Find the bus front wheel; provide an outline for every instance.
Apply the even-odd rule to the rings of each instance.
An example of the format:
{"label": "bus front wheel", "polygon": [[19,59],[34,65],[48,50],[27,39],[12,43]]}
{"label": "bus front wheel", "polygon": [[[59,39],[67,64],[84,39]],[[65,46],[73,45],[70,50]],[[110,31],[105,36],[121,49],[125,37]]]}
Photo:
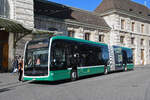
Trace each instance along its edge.
{"label": "bus front wheel", "polygon": [[72,70],[71,73],[71,81],[73,81],[77,80],[78,77],[77,72],[76,70]]}

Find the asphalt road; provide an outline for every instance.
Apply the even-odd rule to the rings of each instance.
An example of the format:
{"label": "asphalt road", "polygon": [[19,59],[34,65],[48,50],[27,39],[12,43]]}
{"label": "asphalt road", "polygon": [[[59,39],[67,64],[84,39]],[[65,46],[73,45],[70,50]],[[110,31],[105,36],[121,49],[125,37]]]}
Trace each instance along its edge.
{"label": "asphalt road", "polygon": [[141,67],[135,68],[135,70],[134,71],[120,72],[113,73],[106,75],[98,75],[96,76],[83,78],[77,81],[71,82],[67,81],[55,82],[31,82],[17,83],[13,85],[9,85],[4,87],[6,88],[1,88],[0,91],[0,100],[150,100],[150,67],[148,66],[147,66],[143,68]]}

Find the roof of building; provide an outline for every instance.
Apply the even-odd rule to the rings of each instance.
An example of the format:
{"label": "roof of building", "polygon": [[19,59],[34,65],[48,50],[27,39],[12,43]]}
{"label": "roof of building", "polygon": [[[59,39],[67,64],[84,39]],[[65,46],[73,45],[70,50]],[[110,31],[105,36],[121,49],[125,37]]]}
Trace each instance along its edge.
{"label": "roof of building", "polygon": [[14,20],[13,20],[6,18],[0,17],[0,27],[3,31],[4,30],[8,32],[17,33],[25,33],[23,34],[27,33],[31,33],[32,30],[31,29],[27,29],[27,28],[23,26],[24,25],[20,23]]}
{"label": "roof of building", "polygon": [[103,0],[99,6],[95,9],[95,12],[100,13],[104,13],[108,11],[115,10],[113,9],[118,10],[122,10],[127,12],[131,14],[136,14],[138,16],[144,17],[150,19],[150,9],[145,6],[141,4],[139,4],[130,0]]}
{"label": "roof of building", "polygon": [[102,17],[96,15],[92,12],[86,11],[79,9],[70,7],[63,5],[48,1],[44,0],[35,0],[34,5],[35,12],[34,10],[35,15],[42,15],[54,18],[62,19],[63,20],[67,20],[65,19],[78,22],[92,25],[106,27],[106,28],[110,28]]}

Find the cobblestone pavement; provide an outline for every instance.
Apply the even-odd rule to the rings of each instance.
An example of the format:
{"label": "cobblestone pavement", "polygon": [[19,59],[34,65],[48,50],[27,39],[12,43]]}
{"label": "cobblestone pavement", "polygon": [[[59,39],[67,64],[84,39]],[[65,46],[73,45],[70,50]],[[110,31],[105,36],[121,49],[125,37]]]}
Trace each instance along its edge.
{"label": "cobblestone pavement", "polygon": [[20,82],[18,80],[18,74],[16,73],[0,73],[0,87],[5,86],[6,86]]}
{"label": "cobblestone pavement", "polygon": [[0,100],[20,100],[20,98],[23,100],[150,100],[150,77],[149,79],[150,73],[150,66],[148,65],[146,66],[137,66],[134,71],[120,72],[113,73],[106,75],[100,75],[92,77],[88,77],[74,82],[65,82],[67,81],[57,82],[52,83],[50,82],[18,82],[16,74],[8,73],[4,73],[0,74]]}

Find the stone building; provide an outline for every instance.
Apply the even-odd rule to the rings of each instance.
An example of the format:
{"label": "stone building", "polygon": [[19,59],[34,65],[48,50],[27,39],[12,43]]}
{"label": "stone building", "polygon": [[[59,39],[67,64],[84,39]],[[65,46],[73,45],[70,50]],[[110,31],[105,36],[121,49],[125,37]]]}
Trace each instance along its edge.
{"label": "stone building", "polygon": [[23,55],[24,45],[25,47],[25,42],[30,40],[34,37],[33,32],[36,33],[35,30],[43,30],[63,32],[64,34],[72,37],[84,39],[93,41],[106,43],[112,45],[118,45],[132,48],[134,53],[134,61],[136,65],[143,64],[150,64],[150,48],[149,50],[150,44],[150,10],[144,6],[131,1],[132,0],[103,0],[101,4],[92,12],[86,11],[79,9],[59,4],[45,0],[1,0],[0,3],[0,62],[0,70],[8,70],[12,69],[12,62],[15,55]]}
{"label": "stone building", "polygon": [[145,64],[150,64],[150,9],[149,9],[145,6],[134,2],[130,0],[103,0],[101,4],[96,8],[94,12],[105,19],[106,23],[111,27],[110,38],[110,43],[114,45],[118,45],[132,48],[133,50],[134,58],[134,62],[136,65]]}
{"label": "stone building", "polygon": [[[27,37],[24,41],[24,38],[22,37],[26,36],[31,33],[31,32],[34,27],[34,20],[33,15],[34,17],[33,8],[33,1],[31,0],[0,0],[0,71],[7,71],[12,69],[12,62],[17,51],[18,53],[19,51],[19,49],[16,49],[19,47],[20,49],[19,45],[22,47],[24,47],[24,44],[20,44],[28,39]],[[22,52],[19,54],[22,55]],[[27,36],[30,37],[32,36]],[[22,41],[19,41],[20,40]]]}

